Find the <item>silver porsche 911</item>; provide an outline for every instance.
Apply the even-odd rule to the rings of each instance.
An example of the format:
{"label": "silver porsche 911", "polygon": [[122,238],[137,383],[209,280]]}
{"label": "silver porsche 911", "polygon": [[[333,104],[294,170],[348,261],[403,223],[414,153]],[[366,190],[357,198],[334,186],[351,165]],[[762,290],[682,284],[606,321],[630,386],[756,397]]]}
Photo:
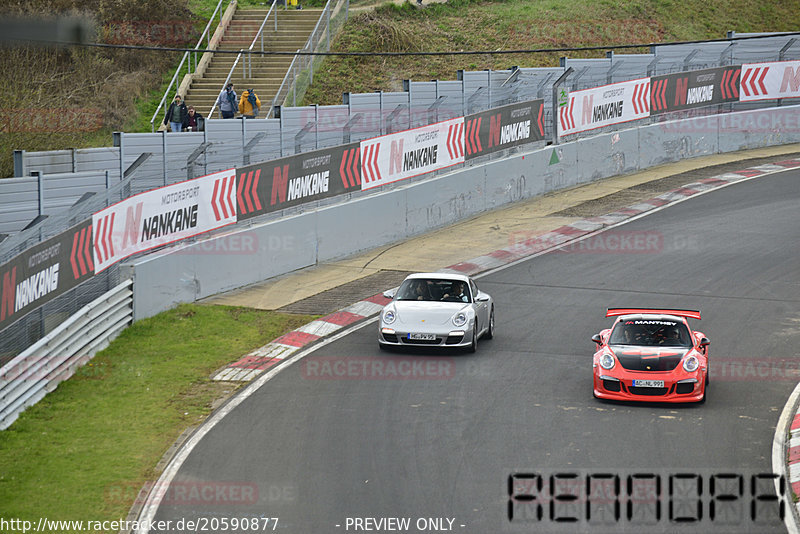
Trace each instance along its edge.
{"label": "silver porsche 911", "polygon": [[378,340],[381,348],[392,346],[433,346],[464,347],[475,353],[479,337],[492,338],[494,333],[494,305],[490,295],[479,290],[474,280],[464,275],[444,273],[418,273],[408,276],[398,288],[384,293],[387,298],[392,298],[392,302],[386,305],[380,314]]}

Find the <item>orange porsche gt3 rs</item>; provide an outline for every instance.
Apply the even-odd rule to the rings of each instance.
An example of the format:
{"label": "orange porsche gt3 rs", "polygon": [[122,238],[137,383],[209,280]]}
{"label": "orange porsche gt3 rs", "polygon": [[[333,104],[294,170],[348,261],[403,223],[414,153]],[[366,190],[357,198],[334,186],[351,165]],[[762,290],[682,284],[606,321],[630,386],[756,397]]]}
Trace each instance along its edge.
{"label": "orange porsche gt3 rs", "polygon": [[704,402],[708,381],[708,346],[710,342],[701,332],[693,331],[689,326],[687,318],[701,320],[700,312],[691,310],[632,308],[609,308],[605,317],[617,317],[612,328],[603,330],[591,338],[597,348],[593,358],[593,388],[595,397],[604,399],[657,402]]}

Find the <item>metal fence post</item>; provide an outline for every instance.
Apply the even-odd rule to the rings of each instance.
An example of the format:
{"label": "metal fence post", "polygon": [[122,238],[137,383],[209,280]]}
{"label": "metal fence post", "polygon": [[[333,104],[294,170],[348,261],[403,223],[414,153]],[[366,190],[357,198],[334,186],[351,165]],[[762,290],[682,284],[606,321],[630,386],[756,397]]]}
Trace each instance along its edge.
{"label": "metal fence post", "polygon": [[41,217],[44,213],[44,202],[43,179],[42,172],[38,170],[34,170],[36,171],[31,171],[31,175],[37,177],[38,195],[38,213]]}
{"label": "metal fence post", "polygon": [[124,151],[123,132],[113,132],[113,146],[119,147],[119,166],[120,180],[124,179]]}
{"label": "metal fence post", "polygon": [[[208,163],[207,159],[208,149],[203,151],[204,163],[204,175],[208,175]],[[204,145],[208,148],[208,128],[204,126],[203,130],[204,140]]]}
{"label": "metal fence post", "polygon": [[242,165],[248,165],[245,161],[245,156],[246,134],[246,124],[247,120],[243,115],[241,118],[241,133]]}
{"label": "metal fence post", "polygon": [[379,95],[379,135],[384,135],[385,131],[384,117],[383,112],[383,90],[378,91]]}
{"label": "metal fence post", "polygon": [[107,169],[103,172],[105,172],[105,178],[106,190],[110,189],[111,185],[110,180],[110,173],[108,169]]}
{"label": "metal fence post", "polygon": [[162,156],[163,178],[163,185],[166,186],[167,184],[167,140],[166,134],[167,134],[166,130],[162,130]]}
{"label": "metal fence post", "polygon": [[571,75],[574,70],[572,67],[568,67],[560,77],[553,83],[553,92],[552,96],[553,100],[552,104],[553,130],[553,144],[559,144],[558,123],[558,89],[560,85],[566,81],[567,77]]}
{"label": "metal fence post", "polygon": [[14,174],[15,177],[21,177],[26,175],[25,162],[25,150],[13,150]]}

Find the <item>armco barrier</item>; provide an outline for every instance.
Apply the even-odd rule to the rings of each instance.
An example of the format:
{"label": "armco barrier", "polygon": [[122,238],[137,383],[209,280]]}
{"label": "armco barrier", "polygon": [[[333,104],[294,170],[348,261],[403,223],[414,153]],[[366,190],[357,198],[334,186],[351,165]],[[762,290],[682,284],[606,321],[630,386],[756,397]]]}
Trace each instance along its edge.
{"label": "armco barrier", "polygon": [[[188,302],[306,267],[405,239],[497,207],[545,193],[686,158],[767,146],[800,142],[800,128],[797,123],[800,105],[665,122],[603,134],[529,152],[518,152],[510,157],[404,185],[376,194],[350,198],[345,201],[277,220],[153,254],[121,266],[122,272],[135,280],[134,305],[136,320],[147,317],[183,302]],[[746,126],[747,132],[734,129],[735,124]],[[470,236],[453,236],[466,243]],[[750,129],[764,128],[761,134]]]}
{"label": "armco barrier", "polygon": [[20,354],[4,367],[0,376],[0,430],[8,428],[24,409],[36,403],[61,382],[73,375],[76,369],[84,364],[98,351],[102,349],[126,327],[131,323],[133,317],[132,300],[132,284],[129,279],[78,311],[49,334]]}

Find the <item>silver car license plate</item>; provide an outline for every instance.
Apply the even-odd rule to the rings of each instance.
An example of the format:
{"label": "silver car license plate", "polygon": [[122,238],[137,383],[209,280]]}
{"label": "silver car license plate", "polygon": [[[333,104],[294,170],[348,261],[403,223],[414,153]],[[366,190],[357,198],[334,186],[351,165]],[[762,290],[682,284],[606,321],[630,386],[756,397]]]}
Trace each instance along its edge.
{"label": "silver car license plate", "polygon": [[435,334],[427,333],[408,333],[408,340],[417,340],[432,341],[436,339]]}
{"label": "silver car license plate", "polygon": [[633,380],[633,387],[664,387],[664,380]]}

